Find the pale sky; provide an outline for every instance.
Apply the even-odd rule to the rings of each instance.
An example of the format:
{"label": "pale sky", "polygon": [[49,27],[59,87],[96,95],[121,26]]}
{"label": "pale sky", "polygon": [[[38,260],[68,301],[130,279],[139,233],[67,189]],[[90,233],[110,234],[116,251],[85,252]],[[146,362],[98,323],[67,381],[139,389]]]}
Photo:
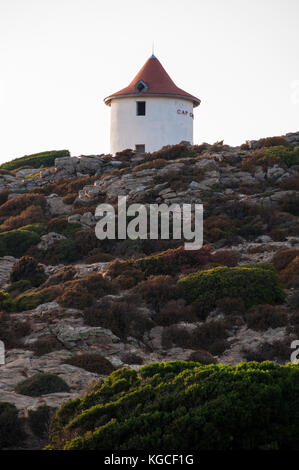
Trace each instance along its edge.
{"label": "pale sky", "polygon": [[155,54],[177,85],[203,101],[195,110],[194,143],[213,142],[224,139],[225,143],[237,145],[251,139],[299,131],[299,0],[0,0],[0,162],[27,154],[54,149],[69,149],[72,155],[109,153],[109,108],[103,104],[103,98],[127,85],[151,54],[152,42],[155,42]]}

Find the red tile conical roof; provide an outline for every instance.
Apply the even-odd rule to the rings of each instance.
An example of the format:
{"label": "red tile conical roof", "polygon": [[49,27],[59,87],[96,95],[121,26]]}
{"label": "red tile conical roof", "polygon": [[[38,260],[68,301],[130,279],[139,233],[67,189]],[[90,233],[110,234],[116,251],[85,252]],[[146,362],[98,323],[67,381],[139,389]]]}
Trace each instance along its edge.
{"label": "red tile conical roof", "polygon": [[105,104],[110,105],[112,99],[130,96],[167,96],[187,99],[193,102],[193,106],[195,107],[199,105],[201,100],[177,87],[168,74],[158,59],[153,54],[147,61],[129,85],[117,92],[110,95],[104,99]]}

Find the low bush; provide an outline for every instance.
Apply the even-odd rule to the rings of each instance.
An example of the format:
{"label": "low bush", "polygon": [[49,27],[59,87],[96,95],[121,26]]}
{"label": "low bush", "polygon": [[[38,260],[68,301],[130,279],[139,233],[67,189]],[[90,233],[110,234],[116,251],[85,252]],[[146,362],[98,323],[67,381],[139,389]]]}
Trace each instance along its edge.
{"label": "low bush", "polygon": [[73,280],[77,272],[75,268],[76,267],[69,265],[71,266],[66,266],[56,273],[50,276],[44,283],[42,287],[44,288],[47,287],[54,285],[59,285],[71,280]]}
{"label": "low bush", "polygon": [[217,361],[213,356],[212,354],[211,354],[207,351],[198,349],[190,354],[188,361],[191,361],[203,364],[204,365],[214,364],[218,362]]}
{"label": "low bush", "polygon": [[158,159],[148,161],[135,166],[132,170],[133,172],[137,172],[149,169],[158,169],[162,168],[166,166],[168,162],[164,159],[156,158]]}
{"label": "low bush", "polygon": [[101,375],[107,375],[111,373],[115,368],[112,363],[101,354],[93,353],[95,354],[82,354],[73,356],[68,360],[64,363],[77,367],[81,368],[93,373]]}
{"label": "low bush", "polygon": [[280,199],[279,203],[279,207],[281,211],[287,212],[295,216],[299,216],[299,197],[298,193],[294,191],[294,192],[287,194],[282,198]]}
{"label": "low bush", "polygon": [[288,167],[299,164],[299,147],[295,147],[294,149],[289,148],[283,145],[276,145],[278,146],[265,147],[261,149],[252,152],[248,152],[241,164],[242,168],[247,171],[252,171],[257,166],[262,166],[264,170],[266,170],[276,164],[280,166]]}
{"label": "low bush", "polygon": [[297,176],[294,176],[284,179],[280,186],[282,190],[292,190],[299,191],[299,177]]}
{"label": "low bush", "polygon": [[23,422],[18,416],[19,413],[17,408],[13,404],[5,402],[0,402],[0,451],[10,447],[14,447],[18,445],[22,441],[25,436],[23,426]]}
{"label": "low bush", "polygon": [[44,218],[44,212],[39,206],[31,205],[24,210],[18,215],[9,217],[2,223],[0,227],[1,231],[6,231],[11,230],[22,227],[26,225],[33,224],[42,221]]}
{"label": "low bush", "polygon": [[64,196],[63,200],[64,204],[71,205],[73,204],[78,195],[77,191],[72,193],[68,194]]}
{"label": "low bush", "polygon": [[51,352],[63,349],[64,346],[54,337],[50,336],[50,337],[41,338],[34,342],[34,343],[30,344],[30,349],[34,351],[34,353],[38,356],[43,356],[43,355],[51,353]]}
{"label": "low bush", "polygon": [[144,333],[152,328],[155,324],[144,311],[139,311],[138,306],[141,302],[137,295],[131,295],[120,301],[112,301],[103,299],[97,307],[92,307],[84,309],[84,322],[91,326],[100,326],[109,329],[118,337],[124,339],[128,336],[131,336],[142,339]]}
{"label": "low bush", "polygon": [[121,358],[122,362],[126,364],[132,365],[132,364],[136,365],[141,365],[143,364],[143,360],[142,357],[137,354],[133,353],[125,353]]}
{"label": "low bush", "polygon": [[27,253],[29,255],[33,256],[41,262],[52,265],[57,264],[61,264],[73,262],[80,258],[80,254],[75,241],[71,239],[64,239],[58,241],[54,244],[49,246],[47,250],[40,250],[34,246],[31,246]]}
{"label": "low bush", "polygon": [[26,230],[23,228],[18,229],[0,233],[0,256],[7,256],[5,255],[13,256],[18,258],[24,255],[25,252],[31,247],[38,244],[40,240],[40,236],[35,232],[30,230]]}
{"label": "low bush", "polygon": [[117,259],[110,263],[106,272],[106,276],[111,279],[122,289],[129,289],[137,284],[144,279],[144,275],[141,269],[137,269],[132,262],[121,261]]}
{"label": "low bush", "polygon": [[[198,348],[206,350],[212,354],[220,354],[230,346],[224,341],[228,336],[226,328],[226,324],[221,320],[214,320],[205,323],[199,326],[194,330],[192,332],[192,343],[193,349]],[[218,342],[221,340],[221,343]]]}
{"label": "low bush", "polygon": [[29,425],[32,432],[39,438],[46,439],[48,436],[50,425],[51,418],[55,412],[55,408],[45,405],[39,407],[35,410],[29,410],[28,419]]}
{"label": "low bush", "polygon": [[35,154],[30,155],[26,155],[23,157],[17,158],[10,161],[1,165],[0,168],[8,170],[14,170],[19,168],[25,165],[33,168],[48,167],[53,166],[56,158],[66,157],[70,156],[69,150],[59,150],[57,151],[47,151]]}
{"label": "low bush", "polygon": [[299,256],[296,256],[284,269],[280,271],[279,277],[281,282],[287,287],[299,287]]}
{"label": "low bush", "polygon": [[175,249],[170,249],[157,255],[155,255],[144,258],[137,259],[134,264],[137,268],[142,270],[146,276],[162,274],[168,275],[169,274],[174,274],[184,269],[190,268],[192,266],[200,266],[209,263],[211,259],[211,246],[206,246],[199,250],[185,250],[183,246]]}
{"label": "low bush", "polygon": [[287,300],[288,304],[292,309],[296,309],[299,308],[299,291],[298,289],[290,295]]}
{"label": "low bush", "polygon": [[79,251],[82,256],[84,256],[91,252],[93,250],[100,247],[101,243],[99,239],[97,238],[95,234],[95,230],[93,229],[82,230],[82,227],[79,228],[81,229],[75,232],[74,238]]}
{"label": "low bush", "polygon": [[212,254],[212,246],[206,245],[198,250],[185,250],[183,246],[174,249],[170,249],[155,255],[150,256],[132,261],[126,261],[127,265],[132,264],[138,269],[142,271],[145,276],[156,275],[160,274],[171,275],[184,271],[191,270],[207,265],[214,265],[234,266],[237,264],[239,257],[238,253],[234,250],[220,250]]}
{"label": "low bush", "polygon": [[226,297],[216,301],[216,307],[220,309],[225,315],[238,314],[242,314],[244,313],[246,309],[244,303],[244,302],[241,298],[235,297],[237,298]]}
{"label": "low bush", "polygon": [[232,298],[241,298],[244,302],[246,308],[259,304],[273,304],[282,302],[285,298],[285,294],[278,280],[277,275],[271,265],[260,264],[258,265],[249,265],[231,268],[219,267],[191,274],[180,280],[177,285],[175,294],[177,298],[183,298],[189,303],[196,301],[200,303],[206,312],[215,308],[217,301],[228,296]]}
{"label": "low bush", "polygon": [[297,248],[292,248],[290,249],[284,249],[279,251],[275,253],[271,261],[277,271],[279,272],[288,266],[295,257],[299,256],[299,249]]}
{"label": "low bush", "polygon": [[57,411],[51,426],[50,435],[50,449],[81,450],[123,450],[166,451],[170,449],[191,450],[264,450],[268,449],[293,450],[298,449],[299,377],[299,365],[278,366],[270,362],[258,363],[242,363],[236,366],[216,364],[204,365],[194,362],[177,362],[151,363],[136,371],[125,368],[115,371],[93,392],[86,396],[63,404]]}
{"label": "low bush", "polygon": [[16,310],[19,311],[23,311],[35,309],[38,305],[56,300],[62,293],[62,286],[58,286],[50,286],[43,289],[30,291],[31,292],[26,292],[18,297],[15,302]]}
{"label": "low bush", "polygon": [[260,306],[255,306],[248,310],[246,317],[246,322],[248,327],[254,330],[260,331],[266,330],[270,328],[276,328],[286,326],[288,323],[288,316],[287,312],[285,308],[271,305],[258,305]]}
{"label": "low bush", "polygon": [[274,146],[270,148],[267,148],[263,150],[266,158],[271,159],[279,158],[281,162],[282,163],[283,163],[289,167],[293,165],[298,165],[299,163],[299,147],[295,147],[294,149],[285,148],[287,147],[281,145],[277,146]]}
{"label": "low bush", "polygon": [[16,297],[20,295],[22,293],[32,288],[32,286],[29,280],[21,279],[23,280],[21,280],[14,282],[7,287],[7,291],[12,297]]}
{"label": "low bush", "polygon": [[0,206],[5,203],[8,199],[9,193],[10,195],[9,190],[5,189],[1,191],[0,192]]}
{"label": "low bush", "polygon": [[61,304],[63,307],[80,308],[90,307],[95,301],[97,299],[109,294],[115,293],[115,288],[112,283],[105,278],[100,274],[93,273],[87,276],[74,280],[66,282],[63,287],[63,293],[57,298],[57,302]]}
{"label": "low bush", "polygon": [[132,290],[133,293],[138,295],[151,307],[158,312],[160,311],[161,307],[167,303],[170,300],[174,298],[175,281],[169,276],[160,275],[158,276],[150,276],[147,280],[143,281],[138,284]]}
{"label": "low bush", "polygon": [[152,153],[150,159],[153,160],[159,159],[170,160],[174,160],[180,158],[185,158],[195,156],[199,153],[195,146],[193,147],[189,145],[183,144],[185,143],[179,143],[181,144],[172,145],[168,145],[163,147],[159,150],[155,152]]}
{"label": "low bush", "polygon": [[66,308],[76,308],[80,309],[92,306],[94,302],[94,297],[90,294],[86,288],[78,283],[79,284],[73,284],[68,287],[63,291],[62,295],[57,298],[57,302],[62,306]]}
{"label": "low bush", "polygon": [[22,194],[14,197],[10,199],[6,202],[0,206],[0,217],[8,217],[12,216],[14,217],[19,214],[30,206],[35,206],[39,207],[44,210],[47,204],[46,200],[44,196],[40,194],[35,194],[25,193],[27,194]]}
{"label": "low bush", "polygon": [[190,306],[186,306],[183,298],[178,300],[171,300],[163,307],[161,309],[157,315],[155,315],[154,319],[157,324],[164,326],[169,326],[169,325],[181,322],[192,323],[197,321],[198,319],[196,315],[195,310]]}
{"label": "low bush", "polygon": [[46,231],[49,232],[54,232],[59,233],[67,237],[71,236],[77,232],[75,231],[81,230],[82,228],[80,224],[69,224],[66,218],[52,218],[48,223],[46,227]]}
{"label": "low bush", "polygon": [[9,293],[6,292],[1,290],[0,293],[0,310],[7,311],[5,312],[10,312],[14,310],[14,303]]}
{"label": "low bush", "polygon": [[103,262],[101,263],[108,262],[106,263],[113,261],[114,259],[113,255],[112,255],[108,253],[102,252],[95,249],[96,250],[91,250],[88,254],[84,259],[86,264],[90,264],[97,263]]}
{"label": "low bush", "polygon": [[31,333],[32,329],[29,321],[21,321],[16,319],[12,319],[10,315],[6,313],[0,312],[0,337],[5,343],[5,347],[7,350],[17,348],[23,348],[23,341],[22,343],[23,338]]}
{"label": "low bush", "polygon": [[21,280],[25,280],[30,282],[33,287],[37,287],[44,282],[47,278],[43,266],[39,264],[33,257],[27,256],[22,256],[19,260],[14,263],[11,269],[10,274],[10,282],[14,283]]}
{"label": "low bush", "polygon": [[36,374],[31,377],[26,379],[15,386],[15,391],[20,394],[29,396],[33,397],[37,397],[43,395],[62,392],[68,392],[71,390],[67,384],[62,378],[57,375],[48,373],[39,373],[41,374]]}
{"label": "low bush", "polygon": [[261,148],[266,147],[283,146],[288,148],[290,145],[286,138],[283,136],[276,136],[272,137],[262,138],[258,140],[257,145]]}
{"label": "low bush", "polygon": [[279,363],[285,363],[290,361],[290,357],[292,350],[290,347],[290,339],[288,338],[284,340],[276,340],[272,342],[264,342],[260,344],[255,350],[247,349],[243,351],[245,355],[247,361],[254,361],[258,362],[269,361],[275,361]]}
{"label": "low bush", "polygon": [[173,348],[193,349],[191,337],[191,333],[181,325],[178,324],[174,324],[163,328],[161,342],[163,349],[167,350]]}

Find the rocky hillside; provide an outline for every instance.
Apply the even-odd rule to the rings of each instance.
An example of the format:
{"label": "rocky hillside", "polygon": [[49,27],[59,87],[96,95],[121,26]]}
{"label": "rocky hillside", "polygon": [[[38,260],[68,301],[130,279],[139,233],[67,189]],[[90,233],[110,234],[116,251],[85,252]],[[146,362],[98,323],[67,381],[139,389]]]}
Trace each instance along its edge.
{"label": "rocky hillside", "polygon": [[[299,133],[247,142],[240,147],[229,147],[221,142],[191,146],[184,143],[164,148],[157,152],[143,155],[127,150],[113,158],[109,155],[71,157],[64,151],[58,155],[47,153],[2,165],[0,177],[0,338],[6,345],[6,364],[0,367],[0,420],[4,430],[7,413],[16,426],[12,439],[6,431],[0,432],[0,447],[17,447],[15,435],[21,448],[41,448],[47,440],[47,428],[50,415],[63,401],[80,396],[115,369],[125,366],[138,370],[143,364],[176,360],[192,360],[204,363],[237,364],[241,361],[273,361],[283,364],[290,361],[292,339],[299,339]],[[98,240],[95,235],[95,209],[101,201],[116,205],[118,195],[128,195],[128,203],[202,203],[204,208],[204,247],[200,250],[186,252],[179,240]]]}

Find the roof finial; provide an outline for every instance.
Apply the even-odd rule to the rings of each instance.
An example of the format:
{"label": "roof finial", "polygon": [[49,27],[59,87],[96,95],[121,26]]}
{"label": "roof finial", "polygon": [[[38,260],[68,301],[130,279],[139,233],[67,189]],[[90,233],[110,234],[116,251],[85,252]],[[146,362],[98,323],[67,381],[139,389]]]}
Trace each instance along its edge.
{"label": "roof finial", "polygon": [[154,51],[154,40],[152,43],[152,54],[151,58],[155,58]]}

